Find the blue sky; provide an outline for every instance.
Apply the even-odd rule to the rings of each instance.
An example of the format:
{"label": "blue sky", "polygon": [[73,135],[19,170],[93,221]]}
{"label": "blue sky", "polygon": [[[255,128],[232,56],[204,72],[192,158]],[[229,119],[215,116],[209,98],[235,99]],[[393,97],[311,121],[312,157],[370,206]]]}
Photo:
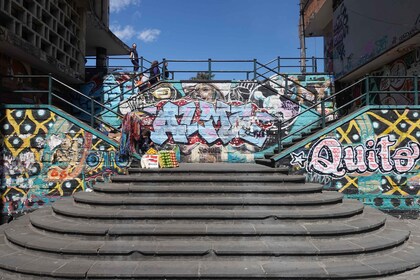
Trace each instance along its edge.
{"label": "blue sky", "polygon": [[[299,10],[299,0],[110,0],[110,29],[130,47],[133,42],[137,43],[139,55],[151,60],[174,59],[223,59],[246,60],[255,58],[262,62],[266,62],[278,56],[285,57],[300,57],[298,32]],[[323,57],[322,39],[307,39],[307,56]]]}

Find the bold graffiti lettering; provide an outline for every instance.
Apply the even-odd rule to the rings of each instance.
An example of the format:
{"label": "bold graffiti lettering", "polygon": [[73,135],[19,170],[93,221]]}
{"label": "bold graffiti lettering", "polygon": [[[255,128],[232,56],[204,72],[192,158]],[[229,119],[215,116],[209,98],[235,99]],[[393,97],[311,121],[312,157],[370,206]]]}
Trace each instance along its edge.
{"label": "bold graffiti lettering", "polygon": [[407,147],[398,148],[393,154],[392,157],[395,167],[395,172],[401,174],[410,171],[415,165],[417,161],[420,157],[420,146],[418,143],[410,142]]}
{"label": "bold graffiti lettering", "polygon": [[376,140],[368,140],[364,145],[351,146],[343,147],[339,141],[333,138],[324,138],[313,144],[306,158],[302,151],[298,154],[292,153],[292,159],[291,164],[299,164],[303,167],[302,158],[306,163],[306,169],[309,173],[313,173],[330,176],[336,178],[344,177],[348,173],[359,173],[380,171],[383,173],[388,173],[393,172],[397,174],[402,174],[408,172],[413,169],[420,157],[420,144],[415,142],[410,142],[404,147],[397,148],[391,154],[391,147],[397,142],[384,135]]}
{"label": "bold graffiti lettering", "polygon": [[223,145],[227,145],[235,138],[237,138],[259,147],[263,146],[267,138],[266,128],[268,123],[273,123],[275,118],[266,112],[258,112],[253,104],[233,105],[218,100],[215,104],[203,101],[191,102],[181,105],[170,102],[167,102],[157,110],[150,110],[151,107],[147,107],[142,110],[145,114],[154,116],[153,127],[151,135],[151,140],[157,144],[162,145],[170,139],[170,134],[175,143],[184,144],[188,144],[190,136],[197,133],[199,137],[207,143],[211,144],[220,141]]}
{"label": "bold graffiti lettering", "polygon": [[359,145],[360,146],[352,147],[345,147],[344,150],[344,160],[343,164],[345,169],[347,169],[347,172],[355,172],[362,173],[364,172],[368,169],[364,160],[364,151],[363,147]]}
{"label": "bold graffiti lettering", "polygon": [[319,173],[323,175],[330,175],[334,176],[341,177],[345,175],[345,169],[338,170],[340,165],[340,161],[342,158],[342,147],[340,142],[335,139],[331,138],[327,138],[321,140],[315,145],[311,148],[308,158],[308,163],[307,167],[308,171],[313,171]]}

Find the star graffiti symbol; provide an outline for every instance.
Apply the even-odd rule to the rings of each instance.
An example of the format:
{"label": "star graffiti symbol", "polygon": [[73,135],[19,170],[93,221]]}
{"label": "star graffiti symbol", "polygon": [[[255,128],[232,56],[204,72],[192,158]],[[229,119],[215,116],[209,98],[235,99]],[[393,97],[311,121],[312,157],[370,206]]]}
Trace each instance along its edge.
{"label": "star graffiti symbol", "polygon": [[305,165],[305,163],[307,159],[303,151],[302,151],[297,154],[293,153],[291,153],[292,159],[290,163],[293,165],[294,165],[298,164],[302,169]]}

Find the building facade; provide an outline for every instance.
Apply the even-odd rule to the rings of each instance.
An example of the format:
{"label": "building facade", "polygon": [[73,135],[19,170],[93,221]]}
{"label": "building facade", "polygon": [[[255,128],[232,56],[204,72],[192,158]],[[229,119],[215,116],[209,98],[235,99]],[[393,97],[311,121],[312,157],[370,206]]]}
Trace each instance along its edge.
{"label": "building facade", "polygon": [[[324,37],[324,52],[326,59],[325,67],[328,72],[333,72],[337,82],[352,82],[366,75],[381,71],[381,74],[400,76],[418,75],[419,71],[418,67],[420,40],[420,2],[415,0],[403,0],[399,1],[385,0],[353,1],[349,0],[301,0],[301,38],[314,37]],[[407,55],[411,58],[406,59]]]}
{"label": "building facade", "polygon": [[106,55],[127,54],[129,48],[109,30],[109,1],[85,0],[35,0],[31,1],[21,0],[1,0],[0,5],[0,75],[34,75],[51,73],[64,82],[72,84],[84,82],[85,70],[85,57],[90,56],[96,56],[98,66],[106,66]]}

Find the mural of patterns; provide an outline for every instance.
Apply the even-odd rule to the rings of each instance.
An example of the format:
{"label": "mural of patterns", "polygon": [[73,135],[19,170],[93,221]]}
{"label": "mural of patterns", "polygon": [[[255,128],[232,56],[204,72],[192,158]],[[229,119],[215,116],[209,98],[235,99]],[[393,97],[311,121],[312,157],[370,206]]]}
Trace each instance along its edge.
{"label": "mural of patterns", "polygon": [[363,114],[339,127],[334,131],[318,140],[307,145],[291,154],[293,168],[296,173],[306,173],[310,181],[324,183],[327,188],[337,190],[349,196],[361,199],[381,208],[420,209],[419,199],[420,191],[420,110],[407,110],[373,110]]}
{"label": "mural of patterns", "polygon": [[0,116],[0,135],[3,140],[1,144],[2,173],[1,195],[3,210],[3,214],[14,214],[33,209],[52,202],[63,196],[68,196],[77,191],[84,190],[89,187],[87,183],[98,179],[105,180],[113,173],[123,173],[128,163],[119,157],[114,147],[76,125],[48,110],[42,109],[5,109]]}

